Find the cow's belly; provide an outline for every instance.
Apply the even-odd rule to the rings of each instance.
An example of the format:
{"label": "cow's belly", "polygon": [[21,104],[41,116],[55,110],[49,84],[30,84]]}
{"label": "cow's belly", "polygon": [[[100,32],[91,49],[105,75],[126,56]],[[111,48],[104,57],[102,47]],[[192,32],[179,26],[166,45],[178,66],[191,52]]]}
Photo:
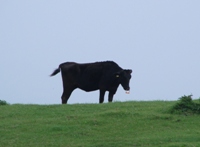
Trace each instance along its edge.
{"label": "cow's belly", "polygon": [[90,87],[84,86],[80,86],[77,88],[81,88],[79,89],[83,90],[87,92],[94,91],[99,89],[97,86],[93,87],[92,85],[91,87],[89,86]]}
{"label": "cow's belly", "polygon": [[78,89],[79,87],[82,91],[83,90],[87,92],[94,91],[99,89],[99,85],[98,87],[99,84],[95,83],[91,83],[87,82],[85,83],[79,83],[78,85]]}

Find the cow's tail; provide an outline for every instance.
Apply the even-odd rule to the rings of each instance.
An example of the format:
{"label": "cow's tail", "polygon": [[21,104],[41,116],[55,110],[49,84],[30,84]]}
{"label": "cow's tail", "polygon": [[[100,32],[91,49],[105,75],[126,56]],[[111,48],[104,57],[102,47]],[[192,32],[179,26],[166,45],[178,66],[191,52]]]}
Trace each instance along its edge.
{"label": "cow's tail", "polygon": [[54,70],[54,72],[49,76],[53,76],[60,72],[60,65],[58,68]]}

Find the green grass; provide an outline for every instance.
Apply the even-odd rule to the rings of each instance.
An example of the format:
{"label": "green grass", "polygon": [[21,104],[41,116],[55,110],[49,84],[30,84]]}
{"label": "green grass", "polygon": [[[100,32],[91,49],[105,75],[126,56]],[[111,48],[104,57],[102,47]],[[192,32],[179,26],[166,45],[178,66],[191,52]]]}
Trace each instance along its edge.
{"label": "green grass", "polygon": [[196,114],[189,115],[179,114],[173,114],[169,113],[171,108],[175,105],[176,102],[153,101],[151,102],[120,102],[101,104],[85,104],[63,105],[23,105],[19,104],[13,105],[6,105],[0,106],[0,146],[3,147],[38,147],[42,146],[55,147],[121,147],[141,147],[145,146],[152,147],[196,147],[200,146],[200,131],[199,127],[200,121],[200,116]]}

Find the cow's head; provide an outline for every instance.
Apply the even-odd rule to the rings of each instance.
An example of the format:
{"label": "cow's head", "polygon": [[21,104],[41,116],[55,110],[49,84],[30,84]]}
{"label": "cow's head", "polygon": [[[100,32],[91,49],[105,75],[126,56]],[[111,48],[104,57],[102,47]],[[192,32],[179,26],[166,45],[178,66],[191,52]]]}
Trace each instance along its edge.
{"label": "cow's head", "polygon": [[130,82],[132,70],[128,69],[123,69],[125,70],[122,70],[116,73],[116,78],[118,78],[119,82],[122,86],[123,88],[126,92],[128,94],[130,89],[129,82]]}

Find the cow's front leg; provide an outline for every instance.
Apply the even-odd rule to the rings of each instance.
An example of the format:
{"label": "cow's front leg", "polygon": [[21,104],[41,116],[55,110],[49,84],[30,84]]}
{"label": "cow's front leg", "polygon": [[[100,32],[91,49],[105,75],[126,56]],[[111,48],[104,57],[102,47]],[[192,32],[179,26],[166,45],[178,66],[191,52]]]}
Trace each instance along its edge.
{"label": "cow's front leg", "polygon": [[114,93],[110,92],[109,91],[108,100],[110,102],[114,101],[113,100]]}
{"label": "cow's front leg", "polygon": [[100,90],[100,92],[99,103],[103,103],[104,101],[105,90]]}

